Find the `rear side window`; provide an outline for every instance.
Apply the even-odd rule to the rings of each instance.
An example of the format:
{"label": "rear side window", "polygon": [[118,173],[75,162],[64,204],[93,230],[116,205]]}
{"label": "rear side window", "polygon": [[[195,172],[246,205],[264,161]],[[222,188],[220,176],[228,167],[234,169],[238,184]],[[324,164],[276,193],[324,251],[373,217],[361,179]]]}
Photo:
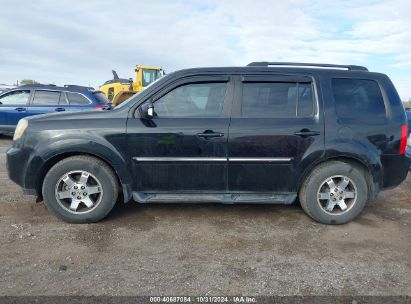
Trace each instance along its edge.
{"label": "rear side window", "polygon": [[380,88],[376,81],[372,80],[360,79],[334,78],[332,81],[332,88],[337,115],[342,118],[354,118],[369,119],[377,117],[381,118],[385,117],[386,113],[384,101]]}
{"label": "rear side window", "polygon": [[57,105],[59,104],[60,96],[60,92],[52,91],[50,91],[36,90],[34,96],[32,103],[32,104],[37,105]]}
{"label": "rear side window", "polygon": [[71,93],[67,92],[67,97],[70,105],[86,105],[90,104],[90,101],[84,96],[78,93]]}
{"label": "rear side window", "polygon": [[7,93],[0,97],[0,105],[22,105],[27,104],[29,96],[30,96],[30,91],[28,90],[19,90],[15,91],[12,91],[8,93]]}
{"label": "rear side window", "polygon": [[311,83],[279,82],[275,82],[259,83],[254,82],[250,83],[243,83],[242,117],[247,117],[273,118],[290,117],[306,117],[314,115],[314,104]]}

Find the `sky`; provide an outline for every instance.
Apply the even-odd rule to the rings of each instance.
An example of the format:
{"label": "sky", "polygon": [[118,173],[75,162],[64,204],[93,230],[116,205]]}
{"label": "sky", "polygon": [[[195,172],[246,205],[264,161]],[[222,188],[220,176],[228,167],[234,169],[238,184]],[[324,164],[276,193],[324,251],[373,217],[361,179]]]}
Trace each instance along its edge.
{"label": "sky", "polygon": [[81,0],[36,0],[0,0],[0,83],[11,84],[23,79],[33,79],[42,83],[90,85],[97,87],[112,77],[111,70],[115,69],[121,78],[134,78],[134,67],[139,64],[160,66],[169,72],[184,68],[208,66],[243,66],[253,61],[286,61],[365,65],[369,70],[387,74],[392,80],[403,100],[411,99],[411,0],[354,0],[350,1],[304,0],[277,1],[271,0],[244,1],[240,0],[175,0],[171,1],[153,0]]}

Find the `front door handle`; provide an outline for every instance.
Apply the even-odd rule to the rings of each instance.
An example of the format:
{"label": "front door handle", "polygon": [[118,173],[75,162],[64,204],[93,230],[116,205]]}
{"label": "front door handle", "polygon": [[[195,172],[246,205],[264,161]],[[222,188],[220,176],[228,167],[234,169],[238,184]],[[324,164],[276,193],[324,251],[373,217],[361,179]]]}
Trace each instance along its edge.
{"label": "front door handle", "polygon": [[296,135],[301,137],[305,137],[316,136],[320,135],[320,132],[318,131],[312,131],[308,129],[301,129],[303,130],[293,133]]}
{"label": "front door handle", "polygon": [[60,112],[66,111],[65,110],[65,108],[64,108],[58,107],[60,108],[56,108],[55,111]]}
{"label": "front door handle", "polygon": [[20,107],[19,107],[15,109],[17,112],[22,112],[26,111],[26,108]]}
{"label": "front door handle", "polygon": [[224,136],[224,133],[216,132],[215,132],[211,130],[207,130],[202,133],[197,133],[197,136],[205,138],[209,138],[222,137]]}

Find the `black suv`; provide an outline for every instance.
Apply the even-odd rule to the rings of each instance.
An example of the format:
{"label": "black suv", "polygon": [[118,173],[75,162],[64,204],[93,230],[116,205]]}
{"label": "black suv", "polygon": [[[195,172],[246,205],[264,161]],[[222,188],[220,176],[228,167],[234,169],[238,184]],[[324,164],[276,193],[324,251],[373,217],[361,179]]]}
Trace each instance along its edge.
{"label": "black suv", "polygon": [[15,135],[13,147],[6,153],[9,177],[24,188],[25,193],[38,196],[56,216],[68,222],[77,223],[95,222],[104,218],[114,206],[120,190],[125,202],[133,199],[139,203],[165,202],[273,203],[290,204],[298,198],[307,214],[321,223],[334,224],[346,223],[359,215],[367,202],[375,199],[380,190],[397,186],[406,178],[408,167],[408,160],[405,155],[407,123],[402,103],[392,83],[386,75],[372,72],[361,66],[343,65],[254,62],[245,67],[221,68],[198,68],[179,71],[165,76],[113,110],[54,114],[20,120]]}

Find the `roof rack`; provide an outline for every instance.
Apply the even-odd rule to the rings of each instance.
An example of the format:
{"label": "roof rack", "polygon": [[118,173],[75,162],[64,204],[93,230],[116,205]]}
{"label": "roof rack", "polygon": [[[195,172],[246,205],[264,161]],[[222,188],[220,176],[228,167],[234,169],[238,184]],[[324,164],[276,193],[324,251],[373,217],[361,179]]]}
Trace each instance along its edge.
{"label": "roof rack", "polygon": [[94,90],[94,88],[89,86],[86,86],[76,85],[67,84],[63,86],[66,88],[76,88],[81,89]]}
{"label": "roof rack", "polygon": [[352,65],[341,65],[333,64],[311,63],[307,63],[285,62],[271,62],[263,61],[261,62],[252,62],[247,65],[248,66],[262,67],[275,66],[289,66],[310,67],[316,67],[333,68],[337,68],[346,69],[354,71],[368,71],[367,67],[362,66]]}

